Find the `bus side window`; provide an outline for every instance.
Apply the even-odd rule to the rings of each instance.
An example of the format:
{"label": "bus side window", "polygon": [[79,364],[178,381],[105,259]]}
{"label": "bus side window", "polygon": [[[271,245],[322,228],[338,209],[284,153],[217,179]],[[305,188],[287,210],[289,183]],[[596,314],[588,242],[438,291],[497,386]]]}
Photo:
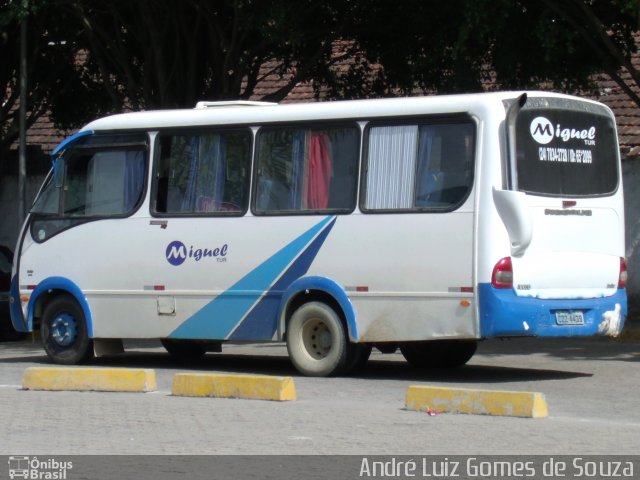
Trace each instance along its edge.
{"label": "bus side window", "polygon": [[357,180],[357,168],[359,137],[359,130],[354,126],[346,127],[299,129],[275,127],[263,128],[258,137],[256,191],[254,209],[257,214],[301,213],[318,211],[339,213],[352,210],[355,206],[355,195]]}
{"label": "bus side window", "polygon": [[247,175],[250,159],[251,136],[249,130],[184,134],[160,134],[160,152],[156,175],[156,185],[155,212],[162,214],[243,214],[247,204],[248,180]]}
{"label": "bus side window", "polygon": [[369,129],[369,144],[367,164],[366,193],[364,210],[392,210],[449,209],[461,203],[469,192],[473,179],[473,150],[474,126],[470,123],[449,123],[445,124],[374,126]]}

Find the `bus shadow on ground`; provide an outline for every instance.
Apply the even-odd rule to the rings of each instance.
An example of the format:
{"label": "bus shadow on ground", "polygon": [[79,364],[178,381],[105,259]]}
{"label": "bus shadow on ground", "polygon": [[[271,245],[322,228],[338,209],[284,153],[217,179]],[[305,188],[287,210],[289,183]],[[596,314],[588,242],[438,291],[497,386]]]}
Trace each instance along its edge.
{"label": "bus shadow on ground", "polygon": [[421,381],[429,381],[466,384],[491,383],[506,383],[540,381],[569,379],[583,377],[592,377],[591,373],[578,372],[563,370],[556,370],[514,367],[478,365],[466,365],[462,367],[451,369],[421,369],[401,364],[392,371],[384,362],[373,361],[361,373],[362,378],[378,379],[391,379]]}
{"label": "bus shadow on ground", "polygon": [[565,360],[587,360],[610,361],[640,362],[640,341],[624,341],[612,338],[554,338],[550,339],[522,338],[520,339],[508,339],[504,340],[496,339],[480,342],[477,354],[492,358],[507,355],[532,355],[539,354]]}
{"label": "bus shadow on ground", "polygon": [[[454,369],[438,370],[428,370],[415,368],[403,361],[373,359],[358,371],[344,376],[366,380],[386,380],[431,381],[457,383],[501,383],[558,380],[592,376],[592,374],[581,372],[498,366],[470,365]],[[208,354],[201,359],[189,361],[180,361],[164,353],[131,352],[120,355],[95,359],[91,365],[100,366],[139,368],[148,368],[205,373],[251,374],[302,377],[286,356],[233,354]]]}
{"label": "bus shadow on ground", "polygon": [[[397,380],[423,382],[443,382],[463,384],[493,384],[567,379],[592,376],[591,373],[572,371],[570,362],[558,370],[557,365],[551,365],[547,368],[534,368],[509,364],[509,356],[543,355],[564,360],[633,361],[640,361],[640,342],[622,342],[605,339],[518,339],[509,341],[492,340],[481,343],[475,358],[482,358],[484,365],[470,364],[456,369],[432,370],[414,368],[404,361],[399,353],[392,355],[374,354],[365,367],[344,377],[368,380]],[[176,359],[157,347],[149,349],[143,344],[134,344],[122,354],[98,358],[91,361],[88,366],[128,368],[152,368],[173,371],[215,372],[224,373],[270,375],[301,377],[288,358],[283,348],[268,344],[254,346],[239,353],[228,347],[221,353],[210,353],[200,359],[187,361]],[[38,341],[27,340],[20,342],[4,342],[0,344],[0,364],[13,363],[44,365],[52,365]]]}
{"label": "bus shadow on ground", "polygon": [[[539,353],[564,358],[578,359],[630,360],[621,356],[640,349],[628,348],[622,351],[608,347],[603,350],[594,347],[593,343],[558,345],[533,344],[528,340],[520,340],[490,345],[481,345],[477,355],[496,360],[496,365],[478,365],[470,364],[456,369],[420,369],[412,367],[397,354],[388,356],[374,355],[363,368],[344,376],[366,380],[398,380],[424,382],[429,381],[468,384],[524,382],[567,379],[593,376],[589,373],[579,372],[569,370],[528,368],[503,365],[508,361],[499,358],[504,355]],[[299,377],[303,376],[293,367],[286,354],[238,353],[210,353],[196,360],[179,360],[163,351],[147,351],[143,349],[129,350],[121,354],[94,359],[86,366],[128,368],[150,368],[182,372],[186,371],[220,373],[270,375]],[[0,364],[19,363],[53,366],[38,342],[24,341],[0,345]]]}

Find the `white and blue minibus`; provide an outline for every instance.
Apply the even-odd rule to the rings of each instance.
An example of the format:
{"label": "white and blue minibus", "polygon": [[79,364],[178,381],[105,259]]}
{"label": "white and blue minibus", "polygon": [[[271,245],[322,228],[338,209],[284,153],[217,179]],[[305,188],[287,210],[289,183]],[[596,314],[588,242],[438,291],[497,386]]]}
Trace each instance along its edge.
{"label": "white and blue minibus", "polygon": [[196,357],[230,343],[285,341],[292,364],[303,374],[319,376],[343,374],[365,363],[373,346],[384,352],[400,350],[410,364],[421,367],[453,367],[468,362],[481,339],[500,337],[561,337],[618,335],[627,314],[623,197],[620,160],[614,116],[606,106],[590,100],[546,92],[498,92],[477,94],[278,105],[255,102],[200,102],[195,109],[127,113],[94,120],[52,151],[53,166],[32,207],[18,240],[12,275],[11,310],[14,328],[25,333],[39,328],[46,353],[54,363],[73,364],[122,349],[122,339],[158,339],[176,357]]}

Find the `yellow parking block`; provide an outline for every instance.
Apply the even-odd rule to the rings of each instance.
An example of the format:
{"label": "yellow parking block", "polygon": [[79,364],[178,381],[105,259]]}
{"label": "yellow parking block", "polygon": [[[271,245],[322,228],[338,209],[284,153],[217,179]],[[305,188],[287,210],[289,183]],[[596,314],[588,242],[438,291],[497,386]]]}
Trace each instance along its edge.
{"label": "yellow parking block", "polygon": [[140,392],[156,391],[156,382],[155,371],[150,369],[102,368],[68,367],[30,367],[25,370],[22,385],[24,389],[33,390],[50,390],[59,391],[63,390],[78,391]]}
{"label": "yellow parking block", "polygon": [[178,396],[232,398],[255,399],[279,401],[296,400],[296,393],[294,381],[291,377],[282,377],[251,375],[221,374],[193,373],[174,374],[172,389],[172,394]]}
{"label": "yellow parking block", "polygon": [[422,411],[433,410],[431,411],[488,415],[535,418],[548,417],[547,403],[543,394],[536,392],[497,391],[474,389],[427,386],[411,386],[407,389],[405,405],[407,409]]}

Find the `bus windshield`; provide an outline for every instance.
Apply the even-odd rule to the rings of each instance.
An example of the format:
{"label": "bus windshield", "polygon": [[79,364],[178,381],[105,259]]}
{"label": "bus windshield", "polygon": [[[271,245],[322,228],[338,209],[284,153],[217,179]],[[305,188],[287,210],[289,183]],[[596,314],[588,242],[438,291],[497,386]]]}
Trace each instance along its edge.
{"label": "bus windshield", "polygon": [[75,148],[56,160],[52,176],[34,205],[31,213],[62,217],[85,217],[123,215],[131,212],[139,202],[143,191],[145,172],[145,153],[140,145],[107,142],[103,141],[101,146],[89,142]]}
{"label": "bus windshield", "polygon": [[562,107],[552,108],[534,105],[519,112],[515,127],[517,189],[524,192],[548,196],[582,197],[587,196],[601,196],[614,193],[618,186],[617,145],[614,121],[603,111],[588,111]]}

